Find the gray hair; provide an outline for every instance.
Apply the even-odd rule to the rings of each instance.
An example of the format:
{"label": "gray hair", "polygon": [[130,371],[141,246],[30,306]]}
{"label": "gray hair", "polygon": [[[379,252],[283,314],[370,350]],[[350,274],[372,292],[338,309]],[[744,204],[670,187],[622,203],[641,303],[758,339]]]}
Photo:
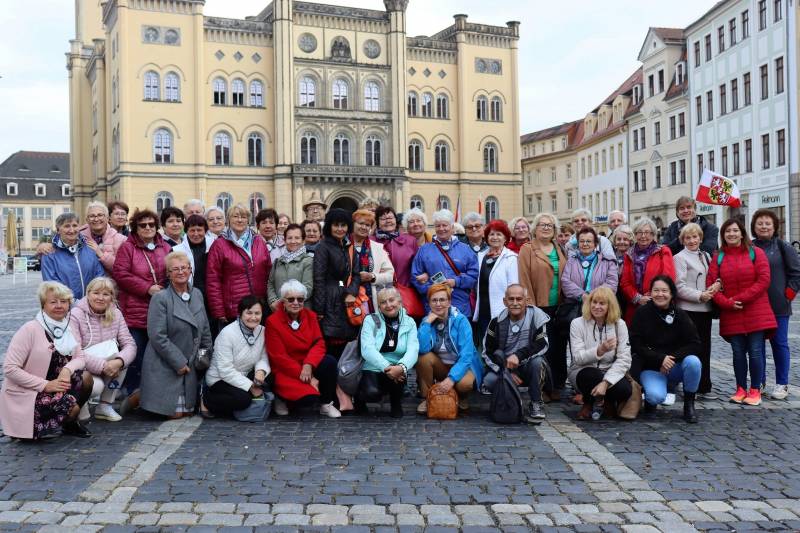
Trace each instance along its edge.
{"label": "gray hair", "polygon": [[199,199],[190,199],[185,202],[184,207],[184,211],[185,211],[191,206],[195,205],[199,205],[201,209],[201,210],[205,210],[205,207],[203,202]]}
{"label": "gray hair", "polygon": [[617,234],[623,234],[629,238],[632,242],[634,239],[634,235],[633,231],[630,226],[626,224],[622,224],[613,231],[609,237],[609,239],[613,245],[615,241]]}
{"label": "gray hair", "polygon": [[572,221],[581,216],[585,216],[591,223],[593,220],[593,216],[591,211],[585,208],[579,208],[574,210],[570,218],[571,222]]}
{"label": "gray hair", "polygon": [[107,218],[109,215],[108,207],[104,203],[93,201],[88,204],[86,208],[85,213],[88,217],[88,214],[91,209],[99,208]]}
{"label": "gray hair", "polygon": [[645,226],[646,226],[652,231],[654,239],[657,235],[658,230],[654,221],[648,217],[644,217],[634,222],[632,230],[634,234]]}
{"label": "gray hair", "polygon": [[282,284],[280,288],[280,295],[282,299],[286,298],[290,294],[301,294],[305,298],[309,295],[306,287],[299,281],[295,279],[290,279]]}
{"label": "gray hair", "polygon": [[211,206],[205,210],[205,212],[204,216],[207,218],[210,214],[211,212],[216,211],[223,215],[223,219],[225,216],[225,212],[220,208],[215,205]]}
{"label": "gray hair", "polygon": [[63,225],[74,220],[74,221],[79,222],[79,218],[76,214],[71,212],[66,212],[68,213],[63,213],[57,217],[56,222],[56,228],[60,228]]}
{"label": "gray hair", "polygon": [[387,286],[378,291],[376,296],[378,304],[382,303],[386,299],[392,296],[396,297],[402,304],[402,296],[400,292],[396,288],[392,286]]}
{"label": "gray hair", "polygon": [[454,234],[459,235],[465,235],[465,229],[463,225],[458,222],[454,222],[453,225],[454,230]]}
{"label": "gray hair", "polygon": [[542,218],[549,218],[554,225],[554,237],[560,231],[559,222],[556,216],[550,213],[544,212],[539,213],[535,216],[531,225],[532,227],[531,229],[533,233],[540,222]]}
{"label": "gray hair", "polygon": [[455,217],[451,210],[446,209],[442,209],[433,213],[432,218],[433,223],[435,224],[438,222],[446,222],[453,226],[455,221]]}
{"label": "gray hair", "polygon": [[179,251],[173,251],[168,254],[165,258],[165,265],[168,269],[171,262],[176,260],[180,260],[185,262],[186,264],[191,265],[190,259],[186,253],[182,251],[178,250]]}
{"label": "gray hair", "polygon": [[619,210],[612,210],[608,215],[608,219],[610,220],[613,214],[621,214],[623,219],[623,224],[627,224],[628,221],[627,216],[623,211]]}
{"label": "gray hair", "polygon": [[410,219],[415,218],[420,218],[423,222],[426,227],[428,224],[428,220],[426,215],[421,209],[417,208],[412,208],[404,214],[403,221],[407,224]]}
{"label": "gray hair", "polygon": [[531,227],[531,223],[523,216],[517,216],[519,217],[515,217],[510,221],[509,228],[513,234],[513,232],[518,222],[523,221],[525,222],[528,227],[529,232],[532,228]]}
{"label": "gray hair", "polygon": [[472,222],[480,222],[482,225],[484,222],[484,217],[476,212],[468,212],[462,219],[463,224],[466,225],[470,224]]}

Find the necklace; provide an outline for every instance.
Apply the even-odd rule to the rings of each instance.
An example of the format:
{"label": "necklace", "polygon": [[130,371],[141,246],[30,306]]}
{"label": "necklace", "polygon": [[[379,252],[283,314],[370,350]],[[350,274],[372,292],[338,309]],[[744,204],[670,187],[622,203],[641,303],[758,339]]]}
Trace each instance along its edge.
{"label": "necklace", "polygon": [[67,323],[65,327],[57,326],[50,327],[46,313],[42,313],[43,322],[46,328],[51,335],[54,339],[59,340],[64,337],[66,333],[70,323],[71,319],[71,313],[67,313]]}
{"label": "necklace", "polygon": [[[257,336],[254,335],[252,330],[244,325],[241,319],[238,319],[240,330],[245,340],[249,346],[254,346],[257,339]],[[259,334],[260,337],[260,331]]]}

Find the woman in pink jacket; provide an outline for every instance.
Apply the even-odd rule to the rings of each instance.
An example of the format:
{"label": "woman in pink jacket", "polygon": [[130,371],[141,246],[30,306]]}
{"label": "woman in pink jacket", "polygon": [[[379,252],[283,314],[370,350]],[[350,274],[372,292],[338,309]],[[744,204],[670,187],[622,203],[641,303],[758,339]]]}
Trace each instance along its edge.
{"label": "woman in pink jacket", "polygon": [[3,365],[4,378],[0,395],[0,420],[5,435],[22,439],[40,439],[56,436],[61,433],[86,438],[92,434],[78,422],[80,407],[88,401],[92,388],[92,377],[84,368],[85,363],[76,330],[71,323],[69,311],[73,296],[69,288],[57,282],[45,282],[40,285],[38,292],[41,308],[35,319],[24,324],[13,337],[6,353]]}
{"label": "woman in pink jacket", "polygon": [[[95,418],[115,422],[121,420],[121,416],[112,407],[119,388],[123,382],[129,365],[134,361],[136,354],[136,346],[123,317],[116,304],[116,285],[110,278],[100,277],[92,280],[87,287],[87,296],[77,302],[71,311],[72,319],[78,331],[87,369],[94,377],[93,397],[99,397],[99,403],[94,412]],[[81,420],[90,418],[87,404],[81,410]]]}

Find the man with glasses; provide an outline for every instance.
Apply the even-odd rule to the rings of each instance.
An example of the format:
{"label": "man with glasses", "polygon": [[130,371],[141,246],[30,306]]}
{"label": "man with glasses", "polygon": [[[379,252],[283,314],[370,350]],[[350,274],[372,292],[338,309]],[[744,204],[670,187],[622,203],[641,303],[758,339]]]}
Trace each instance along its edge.
{"label": "man with glasses", "polygon": [[612,210],[608,216],[608,224],[610,235],[618,227],[624,224],[627,224],[627,218],[624,212],[620,210]]}
{"label": "man with glasses", "polygon": [[[583,227],[592,227],[592,221],[593,219],[591,211],[583,208],[579,208],[574,211],[571,218],[573,227],[575,234],[571,237],[566,246],[566,251],[569,258],[575,257],[578,253],[578,246],[577,235]],[[607,258],[616,261],[616,255],[609,239],[599,234],[599,249],[602,255]]]}
{"label": "man with glasses", "polygon": [[677,255],[683,248],[679,237],[681,231],[685,225],[691,222],[697,223],[703,231],[703,238],[700,249],[712,255],[718,247],[719,229],[715,225],[708,221],[702,216],[696,214],[696,204],[695,200],[687,196],[681,196],[676,203],[676,213],[677,219],[670,224],[662,239],[662,243],[669,247],[673,255]]}
{"label": "man with glasses", "polygon": [[478,254],[489,247],[484,238],[484,218],[479,214],[475,212],[470,212],[465,215],[463,219],[463,223],[466,233],[463,237],[459,237],[459,240],[470,247],[475,254]]}
{"label": "man with glasses", "polygon": [[315,221],[323,225],[328,205],[323,202],[315,199],[313,199],[302,206],[305,215],[305,219]]}

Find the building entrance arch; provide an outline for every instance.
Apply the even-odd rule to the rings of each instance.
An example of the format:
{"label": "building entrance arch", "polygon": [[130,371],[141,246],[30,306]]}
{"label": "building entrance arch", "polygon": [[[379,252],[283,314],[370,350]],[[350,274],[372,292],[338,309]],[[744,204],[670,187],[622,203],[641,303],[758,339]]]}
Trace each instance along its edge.
{"label": "building entrance arch", "polygon": [[342,209],[350,213],[355,212],[358,208],[358,202],[354,199],[348,196],[341,196],[333,201],[330,206],[331,209],[336,208]]}

